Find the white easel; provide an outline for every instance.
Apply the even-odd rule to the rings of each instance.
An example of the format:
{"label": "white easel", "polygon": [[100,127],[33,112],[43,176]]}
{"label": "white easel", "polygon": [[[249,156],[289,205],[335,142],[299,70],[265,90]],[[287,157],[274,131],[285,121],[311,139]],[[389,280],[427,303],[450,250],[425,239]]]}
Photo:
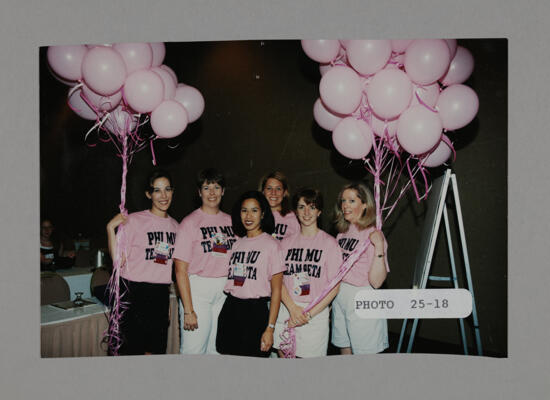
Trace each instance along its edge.
{"label": "white easel", "polygon": [[[466,289],[470,291],[472,298],[472,309],[473,325],[478,355],[482,355],[482,348],[472,281],[461,208],[459,197],[456,176],[447,168],[444,175],[434,180],[428,205],[428,209],[419,250],[417,254],[413,283],[413,289],[426,289],[428,280],[437,281],[450,281],[455,289],[459,288],[458,283],[448,215],[446,201],[449,190],[449,181],[451,182],[458,225],[467,283]],[[451,276],[447,277],[437,276],[430,276],[430,271],[432,259],[439,230],[442,214],[444,219],[451,269]],[[406,352],[411,352],[419,319],[415,318],[413,324]],[[459,319],[464,354],[468,354],[467,344],[464,325],[464,319]],[[396,353],[400,353],[408,321],[404,319]]]}

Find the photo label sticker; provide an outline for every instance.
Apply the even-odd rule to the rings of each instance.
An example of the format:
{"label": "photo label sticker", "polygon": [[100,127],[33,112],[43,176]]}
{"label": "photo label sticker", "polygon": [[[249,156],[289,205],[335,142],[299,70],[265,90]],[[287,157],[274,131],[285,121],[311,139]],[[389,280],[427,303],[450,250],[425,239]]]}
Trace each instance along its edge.
{"label": "photo label sticker", "polygon": [[371,319],[383,318],[388,319],[411,319],[415,318],[426,319],[451,318],[464,318],[471,314],[473,301],[471,293],[465,289],[383,289],[379,290],[362,290],[357,293],[354,299],[355,311],[360,318]]}

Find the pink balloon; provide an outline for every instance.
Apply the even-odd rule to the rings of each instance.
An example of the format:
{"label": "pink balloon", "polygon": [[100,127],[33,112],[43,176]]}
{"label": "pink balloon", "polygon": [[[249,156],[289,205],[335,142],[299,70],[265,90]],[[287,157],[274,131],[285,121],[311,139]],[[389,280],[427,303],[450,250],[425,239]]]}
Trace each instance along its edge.
{"label": "pink balloon", "polygon": [[205,104],[204,99],[200,91],[193,87],[188,85],[184,85],[184,86],[176,88],[174,100],[178,101],[186,109],[188,117],[188,122],[191,123],[197,120],[202,114],[204,110]]}
{"label": "pink balloon", "polygon": [[151,114],[151,119],[150,117],[151,126],[156,135],[162,138],[172,138],[182,133],[185,129],[188,123],[188,117],[187,112],[183,106],[178,102],[174,100],[164,100]]}
{"label": "pink balloon", "polygon": [[409,153],[415,155],[419,155],[425,153],[433,148],[438,143],[441,138],[442,132],[442,124],[439,116],[435,113],[420,105],[415,105],[403,112],[399,118],[397,128],[397,137],[400,145]]}
{"label": "pink balloon", "polygon": [[92,90],[101,95],[107,96],[111,95],[120,90],[126,78],[126,69],[124,61],[121,55],[113,49],[108,47],[94,47],[87,52],[82,62],[82,75],[85,82]]}
{"label": "pink balloon", "polygon": [[412,84],[410,80],[404,72],[398,69],[386,69],[377,72],[368,84],[366,89],[369,103],[374,113],[381,119],[391,119],[395,118],[407,108],[411,101],[412,89]]}
{"label": "pink balloon", "polygon": [[132,131],[136,128],[138,120],[136,116],[132,115],[129,111],[123,109],[122,105],[120,105],[110,113],[109,117],[104,121],[103,127],[112,133],[120,136],[124,136],[128,131]]}
{"label": "pink balloon", "polygon": [[450,60],[450,53],[449,48],[444,40],[440,39],[426,39],[424,40],[414,40],[408,47],[405,53],[405,71],[412,81],[421,85],[428,85],[433,83],[442,77],[446,72],[449,66]]}
{"label": "pink balloon", "polygon": [[330,63],[323,63],[319,65],[319,69],[321,76],[325,76],[324,75],[327,71],[333,67]]}
{"label": "pink balloon", "polygon": [[168,66],[163,64],[159,67],[169,73],[172,78],[173,78],[175,86],[176,85],[178,84],[177,76],[173,69]]}
{"label": "pink balloon", "polygon": [[107,44],[86,44],[85,46],[89,49],[96,47],[111,47],[114,45],[110,44],[106,43]]}
{"label": "pink balloon", "polygon": [[173,79],[171,75],[165,70],[159,67],[154,67],[150,69],[156,73],[160,76],[163,82],[164,90],[164,100],[173,99],[175,94],[176,88],[176,84]]}
{"label": "pink balloon", "polygon": [[122,98],[121,90],[110,96],[102,96],[98,94],[93,91],[87,86],[84,83],[82,87],[82,92],[86,97],[94,106],[102,111],[109,111],[113,109],[118,106]]}
{"label": "pink balloon", "polygon": [[333,143],[338,152],[344,156],[351,159],[362,159],[369,153],[372,147],[372,129],[362,120],[358,120],[353,117],[346,117],[337,124],[332,134]]}
{"label": "pink balloon", "polygon": [[417,94],[423,102],[431,108],[435,107],[440,94],[440,88],[437,82],[430,85],[423,86],[413,85],[413,92],[410,106],[420,104],[417,97]]}
{"label": "pink balloon", "polygon": [[339,40],[341,47],[344,47],[342,48],[346,49],[348,45],[351,40]]}
{"label": "pink balloon", "polygon": [[388,121],[384,121],[380,119],[373,114],[371,117],[370,125],[373,131],[377,136],[382,137],[386,137],[386,131],[390,138],[396,136],[398,118],[396,118]]}
{"label": "pink balloon", "polygon": [[479,100],[477,95],[474,90],[467,86],[460,84],[456,84],[448,87],[441,92],[436,106],[444,128],[448,130],[455,130],[463,127],[470,123],[476,115],[479,107]]}
{"label": "pink balloon", "polygon": [[320,96],[325,106],[329,108],[332,112],[343,114],[349,114],[356,110],[361,101],[363,88],[361,79],[353,69],[345,66],[334,66],[321,78],[320,85]]}
{"label": "pink balloon", "polygon": [[48,63],[47,66],[48,70],[53,77],[58,81],[70,87],[72,87],[76,86],[79,82],[77,81],[65,80],[67,79],[62,78],[53,71],[49,65]]}
{"label": "pink balloon", "polygon": [[319,97],[314,104],[313,111],[314,118],[318,125],[322,128],[328,131],[333,131],[336,126],[341,120],[348,115],[336,114],[327,109],[322,102]]}
{"label": "pink balloon", "polygon": [[82,99],[81,94],[82,89],[81,88],[74,90],[71,95],[72,88],[68,92],[68,103],[70,107],[76,114],[82,118],[89,120],[96,120],[98,117],[95,111]]}
{"label": "pink balloon", "polygon": [[88,50],[85,45],[71,45],[67,46],[49,46],[47,52],[47,58],[50,68],[61,78],[70,81],[76,81],[82,79],[82,72],[81,70],[82,62]]}
{"label": "pink balloon", "polygon": [[392,52],[390,40],[351,40],[347,47],[347,54],[350,65],[359,73],[363,75],[371,75],[382,69],[386,64],[390,58]]}
{"label": "pink balloon", "polygon": [[332,61],[338,56],[340,48],[340,42],[337,40],[302,40],[301,43],[303,49],[307,56],[315,61],[322,63],[326,63]]}
{"label": "pink balloon", "polygon": [[124,101],[134,110],[139,113],[148,113],[155,109],[164,99],[164,86],[162,78],[156,73],[150,70],[138,70],[127,77],[123,90]]}
{"label": "pink balloon", "polygon": [[113,47],[122,57],[125,63],[126,69],[128,75],[135,71],[142,69],[147,69],[151,67],[153,54],[151,47],[148,43],[118,43],[113,45]]}
{"label": "pink balloon", "polygon": [[444,39],[449,49],[450,53],[450,59],[451,59],[455,56],[457,49],[457,40],[455,39]]}
{"label": "pink balloon", "polygon": [[450,157],[452,152],[450,147],[448,145],[443,139],[444,138],[448,139],[446,135],[442,134],[442,139],[436,147],[430,153],[426,154],[421,162],[423,166],[430,167],[436,167],[441,165],[445,163]]}
{"label": "pink balloon", "polygon": [[461,46],[458,46],[455,57],[451,61],[449,68],[445,76],[441,79],[441,83],[446,86],[449,86],[453,84],[457,84],[465,82],[469,78],[473,71],[474,67],[474,59],[470,51],[465,48]]}
{"label": "pink balloon", "polygon": [[165,57],[166,51],[165,44],[162,42],[157,42],[153,43],[149,43],[152,49],[153,55],[152,63],[152,67],[156,67],[160,66],[163,62]]}
{"label": "pink balloon", "polygon": [[391,43],[392,51],[396,53],[404,53],[407,48],[413,40],[391,40]]}

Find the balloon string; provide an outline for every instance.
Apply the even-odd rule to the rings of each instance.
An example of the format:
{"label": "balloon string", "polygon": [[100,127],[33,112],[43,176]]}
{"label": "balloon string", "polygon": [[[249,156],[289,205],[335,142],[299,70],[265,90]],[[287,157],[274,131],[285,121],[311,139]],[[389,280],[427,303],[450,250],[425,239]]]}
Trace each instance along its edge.
{"label": "balloon string", "polygon": [[[116,356],[122,344],[122,339],[120,327],[120,323],[125,306],[121,301],[123,294],[120,287],[121,271],[124,266],[127,262],[127,238],[123,223],[118,227],[117,236],[117,254],[115,254],[113,265],[113,273],[109,282],[109,296],[111,303],[111,311],[109,317],[108,339],[109,353]],[[127,216],[128,213],[125,207],[126,183],[128,147],[128,140],[127,135],[123,135],[122,140],[122,167],[121,201],[119,208],[122,215]]]}
{"label": "balloon string", "polygon": [[155,155],[153,144],[153,139],[150,139],[150,145],[152,156],[152,162],[155,167],[157,165]]}
{"label": "balloon string", "polygon": [[446,136],[442,136],[441,140],[448,145],[452,152],[453,156],[453,163],[456,159],[456,152],[452,143],[450,139]]}
{"label": "balloon string", "polygon": [[415,91],[415,94],[417,99],[419,103],[429,110],[435,113],[438,113],[438,111],[434,108],[431,107],[424,102],[419,95],[417,91]]}
{"label": "balloon string", "polygon": [[83,83],[81,81],[80,83],[71,88],[68,93],[68,97],[69,97],[77,90],[82,87],[83,87]]}

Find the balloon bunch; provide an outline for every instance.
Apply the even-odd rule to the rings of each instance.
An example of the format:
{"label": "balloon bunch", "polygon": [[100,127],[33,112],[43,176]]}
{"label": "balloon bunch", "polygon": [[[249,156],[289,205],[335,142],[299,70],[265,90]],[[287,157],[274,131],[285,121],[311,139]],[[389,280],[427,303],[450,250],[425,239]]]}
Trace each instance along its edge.
{"label": "balloon bunch", "polygon": [[[418,200],[426,197],[429,187],[425,173],[427,167],[436,167],[446,162],[454,151],[451,141],[444,132],[459,129],[470,123],[478,112],[479,102],[475,91],[462,83],[467,80],[473,71],[474,61],[470,52],[452,39],[426,39],[416,40],[302,40],[302,47],[309,57],[321,63],[320,97],[315,103],[313,110],[314,118],[321,127],[332,132],[333,144],[339,153],[350,159],[363,159],[367,169],[375,177],[375,198],[379,193],[381,175],[385,170],[388,174],[384,181],[386,192],[383,206],[376,209],[387,218],[404,191],[395,192],[397,181],[403,170],[408,171],[410,179],[406,187],[412,186]],[[425,191],[420,195],[415,182],[418,176],[423,176]],[[399,193],[392,207],[386,203],[394,193]],[[380,229],[381,220],[376,222]]]}
{"label": "balloon bunch", "polygon": [[[185,130],[188,124],[198,119],[204,110],[204,98],[196,88],[178,82],[174,71],[163,63],[167,51],[163,42],[155,43],[119,43],[115,44],[50,46],[47,51],[47,59],[52,75],[61,82],[69,86],[68,105],[79,117],[96,122],[84,137],[86,141],[91,132],[97,131],[100,141],[113,143],[123,161],[120,212],[126,216],[125,200],[127,168],[134,154],[150,144],[154,164],[156,164],[153,148],[153,140],[160,138],[169,139],[177,136]],[[111,308],[109,319],[108,341],[110,353],[116,355],[122,343],[119,322],[125,307],[121,302],[120,273],[126,258],[127,245],[123,225],[120,225],[117,237],[118,253],[113,258],[114,270],[109,283]],[[144,137],[139,128],[149,121],[154,134],[150,137]]]}
{"label": "balloon bunch", "polygon": [[[479,100],[474,90],[463,84],[473,72],[474,62],[472,54],[453,39],[426,39],[422,40],[301,40],[302,48],[311,59],[320,63],[320,98],[316,100],[313,109],[314,120],[323,128],[332,132],[333,145],[339,153],[350,159],[363,159],[366,169],[374,176],[374,195],[376,206],[376,228],[380,229],[406,191],[412,187],[418,201],[426,198],[430,188],[427,177],[427,168],[444,164],[455,152],[450,140],[444,132],[459,129],[470,123],[478,112]],[[341,266],[338,276],[332,280],[324,291],[305,308],[306,312],[319,302],[338,283],[353,264],[348,262]],[[282,349],[286,357],[294,357],[294,339],[292,329],[286,329]],[[368,247],[368,243],[357,248],[349,257],[357,257]],[[418,189],[417,180],[423,181],[424,193]],[[400,179],[403,175],[407,177],[404,184],[399,188]]]}

